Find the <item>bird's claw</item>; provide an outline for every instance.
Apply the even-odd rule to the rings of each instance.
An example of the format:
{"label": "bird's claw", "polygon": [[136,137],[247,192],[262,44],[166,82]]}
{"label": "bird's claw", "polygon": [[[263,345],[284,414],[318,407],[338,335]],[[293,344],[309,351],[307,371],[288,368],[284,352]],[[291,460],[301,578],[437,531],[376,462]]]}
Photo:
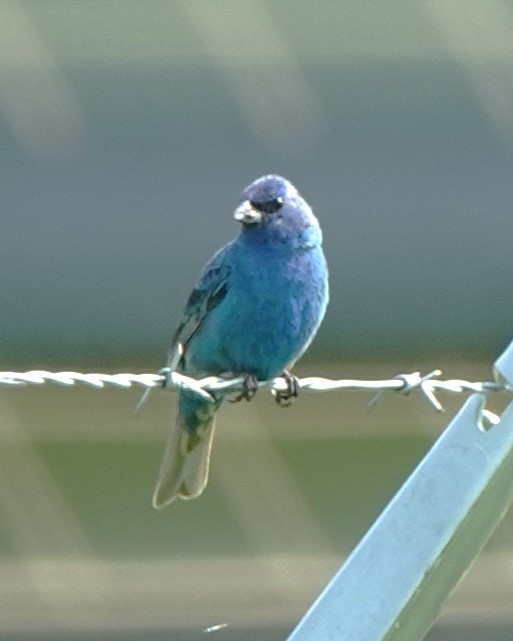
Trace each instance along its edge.
{"label": "bird's claw", "polygon": [[248,374],[244,376],[243,386],[241,392],[236,396],[232,399],[230,399],[230,402],[238,402],[242,400],[250,401],[255,395],[258,389],[258,379],[254,375]]}
{"label": "bird's claw", "polygon": [[291,404],[293,399],[299,395],[300,385],[298,379],[287,370],[285,370],[282,375],[283,380],[284,379],[287,386],[285,390],[273,390],[273,394],[277,403],[282,407],[287,407]]}

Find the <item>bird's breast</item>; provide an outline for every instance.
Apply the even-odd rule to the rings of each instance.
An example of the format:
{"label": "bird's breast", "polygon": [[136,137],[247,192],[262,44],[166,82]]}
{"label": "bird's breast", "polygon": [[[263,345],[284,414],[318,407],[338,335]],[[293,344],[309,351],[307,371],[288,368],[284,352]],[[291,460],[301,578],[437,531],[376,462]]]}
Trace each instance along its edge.
{"label": "bird's breast", "polygon": [[319,252],[300,252],[278,255],[260,255],[234,263],[231,270],[226,297],[212,312],[189,346],[191,353],[189,359],[191,369],[201,370],[201,375],[212,375],[227,372],[252,374],[263,380],[277,376],[300,356],[312,338],[323,316],[327,300],[327,285],[324,258],[319,247]]}

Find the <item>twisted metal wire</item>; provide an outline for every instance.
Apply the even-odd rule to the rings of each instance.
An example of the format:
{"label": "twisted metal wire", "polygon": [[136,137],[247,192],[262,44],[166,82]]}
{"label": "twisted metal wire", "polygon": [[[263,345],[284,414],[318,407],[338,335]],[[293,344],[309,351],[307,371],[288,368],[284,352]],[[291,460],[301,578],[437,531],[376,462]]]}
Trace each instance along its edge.
{"label": "twisted metal wire", "polygon": [[[93,373],[83,373],[71,371],[53,372],[42,370],[34,370],[26,372],[0,372],[0,386],[14,386],[37,385],[52,383],[67,386],[82,384],[97,388],[112,386],[120,388],[143,387],[148,391],[157,387],[173,390],[186,389],[194,392],[209,401],[214,401],[209,392],[222,390],[228,392],[240,391],[244,386],[244,379],[240,377],[229,380],[215,377],[209,377],[197,380],[165,368],[158,373],[119,373],[115,374]],[[419,372],[398,375],[390,379],[381,380],[331,379],[319,377],[307,377],[297,380],[301,389],[316,392],[323,392],[339,390],[373,390],[377,392],[370,404],[374,404],[385,391],[391,390],[403,394],[408,394],[418,389],[437,411],[442,411],[443,407],[435,395],[439,391],[454,393],[475,392],[483,394],[499,391],[511,391],[508,386],[497,382],[472,382],[460,379],[440,380],[442,371],[438,369],[423,375]],[[259,382],[257,387],[270,389],[274,393],[288,390],[285,378],[279,377],[272,380]]]}

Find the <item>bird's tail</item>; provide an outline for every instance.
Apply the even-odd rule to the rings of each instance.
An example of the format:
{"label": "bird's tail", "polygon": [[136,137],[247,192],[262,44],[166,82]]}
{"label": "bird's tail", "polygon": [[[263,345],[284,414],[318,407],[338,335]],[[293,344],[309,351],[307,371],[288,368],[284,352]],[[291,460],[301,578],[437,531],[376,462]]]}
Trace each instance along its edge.
{"label": "bird's tail", "polygon": [[158,509],[170,503],[178,497],[184,499],[192,499],[198,497],[205,488],[208,478],[210,455],[215,426],[215,414],[220,404],[203,401],[195,395],[185,392],[180,393],[178,417],[167,442],[156,488],[153,497],[153,506]]}

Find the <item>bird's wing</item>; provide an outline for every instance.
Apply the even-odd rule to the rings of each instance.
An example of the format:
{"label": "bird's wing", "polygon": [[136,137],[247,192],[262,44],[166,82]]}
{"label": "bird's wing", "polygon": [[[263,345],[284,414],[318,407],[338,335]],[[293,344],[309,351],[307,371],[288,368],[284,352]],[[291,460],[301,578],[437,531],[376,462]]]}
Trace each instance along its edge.
{"label": "bird's wing", "polygon": [[177,354],[184,350],[191,339],[198,330],[210,312],[221,303],[228,291],[231,268],[227,257],[229,245],[218,252],[206,266],[198,283],[192,292],[186,304],[182,320],[173,336],[172,345],[169,355],[168,363],[176,362]]}

